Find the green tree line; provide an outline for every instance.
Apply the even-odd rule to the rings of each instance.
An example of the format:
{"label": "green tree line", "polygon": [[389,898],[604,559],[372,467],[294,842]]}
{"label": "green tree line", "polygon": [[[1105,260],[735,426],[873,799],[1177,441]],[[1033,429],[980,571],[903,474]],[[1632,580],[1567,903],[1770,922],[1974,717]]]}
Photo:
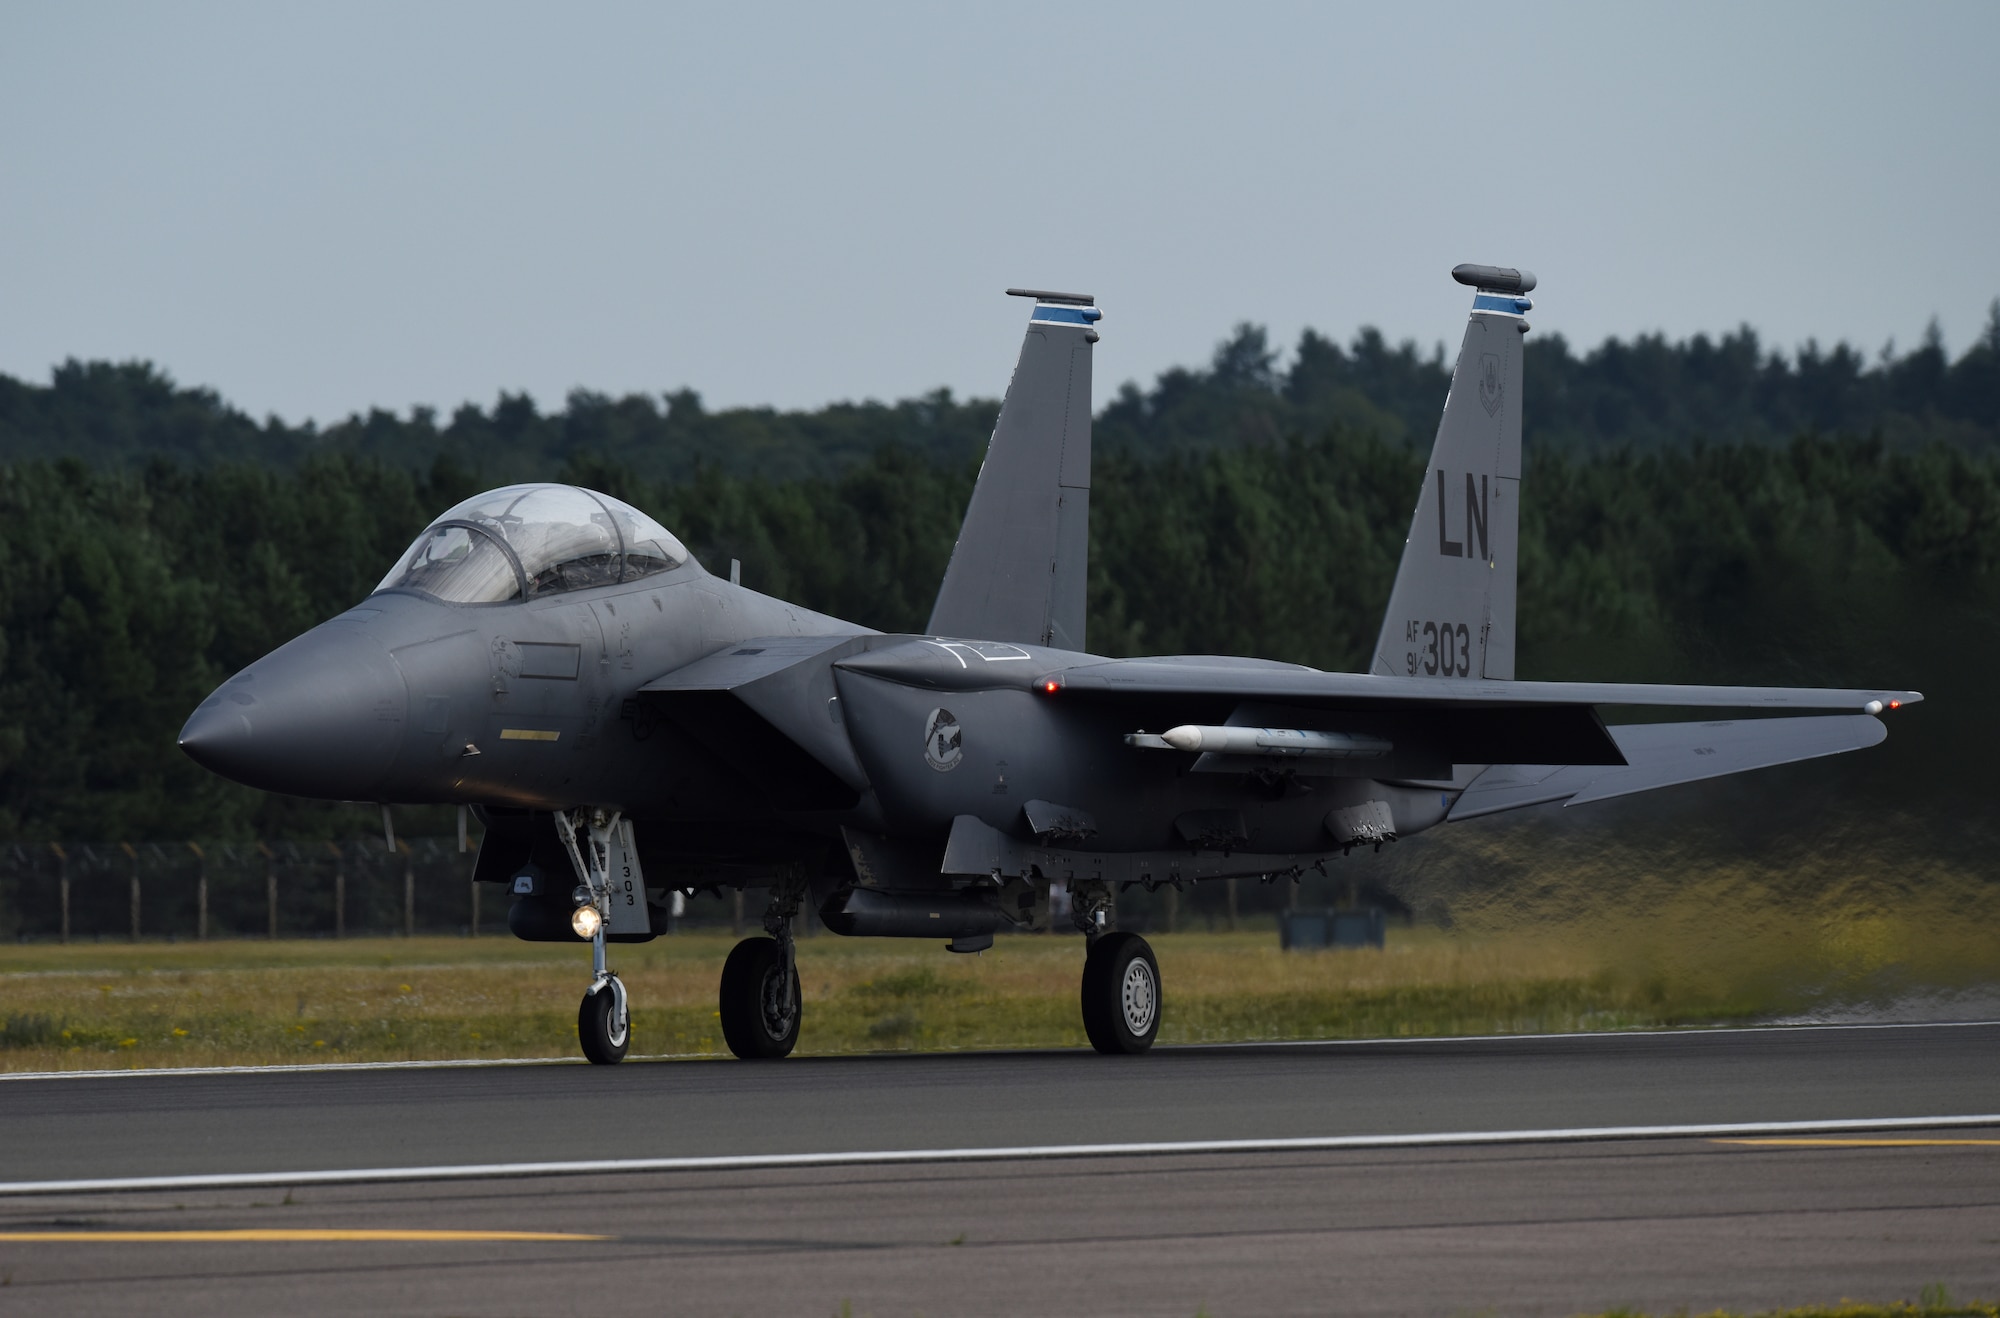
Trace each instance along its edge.
{"label": "green tree line", "polygon": [[[1984,817],[1983,783],[1972,773],[1996,727],[1989,672],[2000,622],[2000,452],[1808,436],[1783,444],[1686,445],[1595,454],[1533,450],[1524,486],[1519,665],[1521,676],[1919,686],[1931,695],[1869,764],[1871,807],[1888,800],[1930,819]],[[0,840],[123,840],[348,834],[368,825],[347,808],[265,796],[229,785],[184,760],[173,740],[188,712],[231,672],[366,595],[430,518],[491,480],[445,457],[423,470],[352,452],[313,452],[293,464],[155,461],[131,470],[74,459],[12,461],[0,476]],[[1093,499],[1090,640],[1098,653],[1246,653],[1351,670],[1368,656],[1422,477],[1424,448],[1377,429],[1338,425],[1259,441],[1140,455],[1115,446],[1098,460]],[[922,628],[977,469],[909,445],[883,444],[836,472],[773,481],[703,464],[682,479],[648,475],[608,454],[574,454],[555,475],[631,500],[674,528],[713,571],[741,558],[746,585],[887,631]]]}
{"label": "green tree line", "polygon": [[[182,388],[150,364],[67,361],[43,385],[0,375],[0,461],[74,457],[98,466],[133,469],[163,457],[188,465],[249,461],[292,469],[312,458],[342,456],[425,472],[443,461],[493,484],[541,477],[575,460],[609,460],[650,479],[684,481],[704,466],[774,481],[829,478],[866,461],[883,445],[905,447],[946,466],[976,460],[997,414],[997,401],[938,392],[893,403],[838,403],[810,411],[745,408],[708,410],[694,390],[615,397],[579,388],[551,413],[526,395],[502,394],[490,408],[466,403],[445,417],[423,406],[405,416],[375,409],[326,426],[253,420],[208,388]],[[1526,440],[1531,449],[1573,452],[1682,447],[1695,442],[1780,444],[1801,433],[1875,435],[1902,449],[1940,440],[1977,453],[2000,449],[2000,301],[1978,339],[1954,359],[1934,329],[1907,353],[1887,346],[1873,358],[1846,344],[1772,352],[1748,326],[1718,337],[1614,339],[1579,354],[1558,334],[1532,334],[1526,350]],[[1416,442],[1431,437],[1450,378],[1445,344],[1424,350],[1365,328],[1345,347],[1309,329],[1288,354],[1272,346],[1264,329],[1246,323],[1224,341],[1206,366],[1168,370],[1147,387],[1132,381],[1115,390],[1096,421],[1099,452],[1149,458],[1323,433],[1336,426]]]}

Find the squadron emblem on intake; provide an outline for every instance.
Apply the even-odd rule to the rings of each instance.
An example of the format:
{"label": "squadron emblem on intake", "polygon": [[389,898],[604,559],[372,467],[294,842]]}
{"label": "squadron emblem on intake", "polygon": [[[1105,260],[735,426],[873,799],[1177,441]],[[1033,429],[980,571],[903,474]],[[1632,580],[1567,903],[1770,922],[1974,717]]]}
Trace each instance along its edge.
{"label": "squadron emblem on intake", "polygon": [[925,732],[925,758],[930,767],[939,772],[948,772],[958,767],[962,759],[961,728],[955,717],[948,709],[934,709],[928,716]]}

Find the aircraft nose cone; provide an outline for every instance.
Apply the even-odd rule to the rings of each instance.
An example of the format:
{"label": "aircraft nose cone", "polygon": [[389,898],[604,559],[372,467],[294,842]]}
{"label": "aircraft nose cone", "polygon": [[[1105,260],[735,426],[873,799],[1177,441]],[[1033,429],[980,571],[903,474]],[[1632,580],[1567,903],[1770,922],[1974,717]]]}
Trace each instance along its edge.
{"label": "aircraft nose cone", "polygon": [[387,651],[371,640],[340,627],[321,627],[287,644],[230,679],[196,709],[181,731],[178,744],[197,763],[237,782],[267,791],[340,800],[367,800],[393,769],[407,717],[408,697],[401,671]]}

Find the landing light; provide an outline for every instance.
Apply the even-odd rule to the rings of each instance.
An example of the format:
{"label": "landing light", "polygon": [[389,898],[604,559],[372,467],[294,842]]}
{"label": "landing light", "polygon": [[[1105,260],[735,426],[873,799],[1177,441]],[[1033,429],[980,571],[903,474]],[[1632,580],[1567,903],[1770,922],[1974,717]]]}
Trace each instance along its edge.
{"label": "landing light", "polygon": [[602,923],[602,916],[595,906],[579,906],[572,915],[572,927],[576,934],[582,939],[594,939]]}

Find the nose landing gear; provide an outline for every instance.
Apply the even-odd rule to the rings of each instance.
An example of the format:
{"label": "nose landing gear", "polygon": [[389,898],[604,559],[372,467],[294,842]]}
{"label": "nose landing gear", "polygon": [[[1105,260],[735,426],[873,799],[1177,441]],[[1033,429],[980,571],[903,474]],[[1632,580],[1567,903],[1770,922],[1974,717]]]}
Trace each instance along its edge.
{"label": "nose landing gear", "polygon": [[598,810],[589,816],[581,833],[565,812],[555,814],[555,825],[580,883],[573,894],[577,906],[571,922],[576,932],[592,939],[593,979],[581,1002],[578,1015],[578,1037],[584,1055],[592,1064],[613,1065],[626,1057],[630,1042],[630,1010],[626,987],[607,964],[606,937],[616,923],[629,923],[636,908],[638,920],[646,920],[644,887],[631,837],[631,824]]}
{"label": "nose landing gear", "polygon": [[798,976],[792,926],[806,893],[806,882],[796,879],[774,886],[763,924],[770,936],[746,938],[733,948],[725,963],[720,983],[719,1008],[725,1042],[736,1057],[747,1060],[783,1058],[795,1048],[802,1017],[802,993]]}

